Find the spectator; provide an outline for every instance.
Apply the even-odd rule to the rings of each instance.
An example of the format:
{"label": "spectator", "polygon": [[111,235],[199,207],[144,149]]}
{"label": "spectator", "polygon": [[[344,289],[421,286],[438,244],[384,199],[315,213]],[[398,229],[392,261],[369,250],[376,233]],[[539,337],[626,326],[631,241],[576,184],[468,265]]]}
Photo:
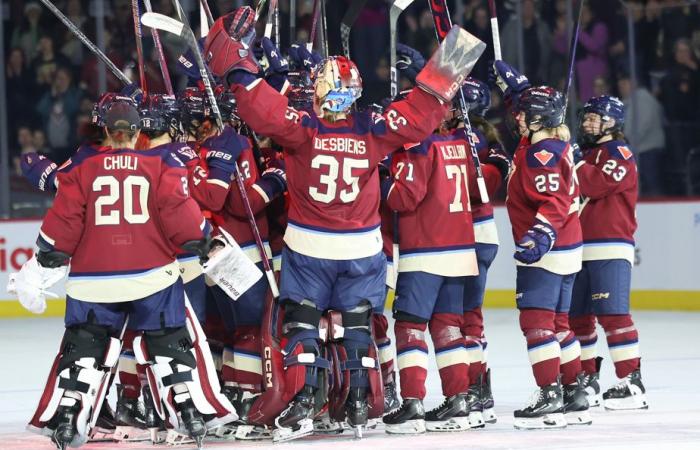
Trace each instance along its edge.
{"label": "spectator", "polygon": [[665,136],[663,128],[663,111],[661,106],[654,96],[645,88],[641,86],[634,87],[628,74],[621,74],[618,80],[618,90],[626,108],[626,119],[623,131],[633,150],[638,163],[639,182],[642,195],[647,196],[658,195],[662,193],[661,186],[661,173],[660,168],[664,158]]}
{"label": "spectator", "polygon": [[32,77],[26,63],[22,49],[18,47],[11,50],[7,60],[6,71],[6,86],[7,100],[10,110],[10,114],[8,114],[8,126],[11,131],[16,129],[19,123],[34,123],[33,105],[35,100],[34,91],[35,89]]}
{"label": "spectator", "polygon": [[47,90],[52,84],[55,77],[55,73],[59,66],[68,66],[68,60],[61,55],[56,53],[54,49],[54,41],[50,36],[45,35],[39,39],[38,48],[38,53],[32,64],[32,70],[37,88],[41,91]]}
{"label": "spectator", "polygon": [[660,98],[666,109],[666,117],[671,121],[692,121],[698,118],[698,107],[699,75],[698,64],[694,59],[688,39],[680,39],[675,43],[673,52],[674,58],[667,74],[662,81]]}
{"label": "spectator", "polygon": [[488,43],[486,49],[475,65],[470,75],[480,80],[486,80],[488,76],[488,69],[489,63],[495,59],[493,45],[490,44],[492,40],[492,36],[489,18],[489,13],[485,7],[479,6],[474,9],[471,16],[471,20],[466,23],[466,28],[469,32],[482,41]]}
{"label": "spectator", "polygon": [[38,153],[42,154],[46,156],[51,156],[51,149],[47,146],[46,135],[42,129],[35,129],[32,134],[32,140],[34,148],[36,148]]}
{"label": "spectator", "polygon": [[[112,2],[112,17],[107,17],[106,28],[110,35],[111,44],[113,49],[118,51],[123,59],[132,59],[132,53],[136,50],[135,41],[133,19],[130,0],[116,0]],[[160,33],[164,35],[169,33]]]}
{"label": "spectator", "polygon": [[[85,56],[85,46],[69,29],[65,28],[63,35],[63,45],[61,46],[60,53],[67,58],[75,68],[81,65]],[[80,0],[68,0],[66,4],[66,14],[71,21],[85,34],[89,37],[91,37],[95,20],[91,20],[84,12]]]}
{"label": "spectator", "polygon": [[37,110],[41,117],[47,137],[48,144],[52,151],[52,159],[58,163],[66,160],[69,156],[76,139],[75,132],[75,120],[79,110],[81,94],[79,90],[72,86],[72,75],[67,68],[61,67],[56,71],[55,78],[50,91],[45,94],[39,102]]}
{"label": "spectator", "polygon": [[37,52],[37,45],[41,34],[46,32],[41,23],[41,18],[42,10],[38,3],[39,2],[31,1],[24,6],[24,16],[19,26],[14,29],[11,37],[10,44],[12,48],[17,47],[21,48],[28,60],[32,60]]}
{"label": "spectator", "polygon": [[660,18],[661,26],[664,39],[664,63],[673,63],[675,51],[675,44],[679,39],[690,38],[693,31],[697,27],[700,22],[700,15],[698,14],[697,5],[692,5],[687,4],[683,5],[674,5],[671,7],[663,9]]}
{"label": "spectator", "polygon": [[[523,0],[522,5],[522,45],[524,60],[523,71],[534,85],[542,84],[548,81],[548,72],[551,53],[551,33],[546,23],[538,17],[534,0]],[[502,50],[504,60],[512,64],[518,64],[518,42],[520,38],[518,34],[518,17],[512,17],[503,28],[502,38]]]}
{"label": "spectator", "polygon": [[13,153],[13,157],[12,157],[15,175],[21,175],[20,164],[22,154],[29,153],[37,151],[32,138],[32,130],[27,126],[20,126],[17,130],[17,142],[19,150]]}
{"label": "spectator", "polygon": [[607,58],[608,32],[607,26],[594,15],[587,3],[584,2],[581,8],[581,19],[578,45],[576,55],[576,73],[577,77],[579,98],[587,99],[593,96],[593,81],[596,77],[608,75],[608,62]]}

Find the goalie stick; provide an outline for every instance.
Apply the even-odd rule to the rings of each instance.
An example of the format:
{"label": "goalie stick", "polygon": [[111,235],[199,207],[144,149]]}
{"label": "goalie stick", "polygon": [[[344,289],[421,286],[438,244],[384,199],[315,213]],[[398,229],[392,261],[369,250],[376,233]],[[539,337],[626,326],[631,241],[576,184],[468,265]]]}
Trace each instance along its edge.
{"label": "goalie stick", "polygon": [[[186,40],[195,57],[215,119],[220,130],[223,130],[224,125],[212,86],[209,70],[205,64],[196,38],[191,28],[184,23],[159,13],[147,13],[142,16],[142,23],[147,26],[172,33]],[[238,175],[235,177],[250,226],[254,236],[270,288],[274,297],[279,298],[279,290],[258,228],[252,210],[238,163],[234,164]]]}
{"label": "goalie stick", "polygon": [[[468,115],[468,107],[461,88],[458,90],[460,110],[472,156],[477,176],[477,184],[482,203],[489,203],[489,197],[485,182],[481,165],[476,150],[471,124]],[[438,41],[441,42],[445,37],[452,27],[452,23],[446,0],[428,0],[429,5],[433,16],[435,29]]]}
{"label": "goalie stick", "polygon": [[351,29],[368,0],[353,0],[346,12],[341,21],[340,30],[342,47],[344,56],[349,59],[350,57],[350,41],[349,43]]}
{"label": "goalie stick", "polygon": [[76,37],[101,60],[120,81],[126,85],[133,83],[93,42],[89,40],[75,24],[69,19],[49,0],[40,0],[57,18],[63,22]]}

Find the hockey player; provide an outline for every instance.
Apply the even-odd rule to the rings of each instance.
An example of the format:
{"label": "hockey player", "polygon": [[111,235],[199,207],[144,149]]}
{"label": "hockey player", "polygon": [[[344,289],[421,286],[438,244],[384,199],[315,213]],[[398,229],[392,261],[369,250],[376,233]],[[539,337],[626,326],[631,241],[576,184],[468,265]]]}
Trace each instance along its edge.
{"label": "hockey player", "polygon": [[583,369],[586,373],[586,389],[589,394],[589,402],[596,406],[600,404],[600,388],[598,382],[599,360],[596,353],[597,334],[595,328],[596,318],[605,331],[610,352],[617,375],[622,381],[602,394],[605,409],[647,409],[648,405],[641,378],[638,333],[630,315],[629,302],[632,265],[634,261],[634,232],[637,228],[635,213],[638,191],[637,169],[634,155],[622,133],[625,116],[623,103],[615,97],[602,96],[592,98],[584,105],[581,117],[579,135],[584,157],[576,166],[583,202],[579,211],[583,235],[583,267],[576,278],[571,310],[571,326],[581,344]]}
{"label": "hockey player", "polygon": [[512,106],[512,120],[521,138],[515,153],[508,183],[506,204],[516,245],[515,259],[517,267],[516,300],[520,315],[520,325],[527,342],[528,354],[539,389],[530,404],[514,413],[514,426],[521,429],[542,428],[562,428],[569,424],[590,423],[581,370],[579,344],[569,327],[568,316],[575,274],[580,270],[582,248],[580,223],[578,219],[578,191],[569,131],[564,123],[565,101],[561,93],[549,87],[528,87],[527,79],[501,60],[494,64],[495,82]]}
{"label": "hockey player", "polygon": [[[340,317],[331,317],[329,339],[336,341],[348,385],[342,389],[348,398],[334,399],[344,410],[348,424],[359,429],[367,423],[368,415],[380,411],[383,401],[374,345],[371,338],[370,319],[373,306],[384,300],[385,260],[382,254],[378,212],[379,194],[377,164],[387,154],[406,142],[420,141],[436,127],[445,112],[444,102],[450,100],[455,91],[445,88],[461,77],[450,64],[464,63],[465,54],[455,51],[456,61],[444,52],[441,67],[429,66],[417,82],[424,89],[414,89],[406,101],[394,103],[383,115],[351,112],[351,106],[361,94],[361,78],[354,63],[343,57],[331,57],[322,63],[315,77],[314,115],[289,108],[287,99],[257,77],[258,66],[247,49],[254,34],[252,9],[240,8],[216,21],[207,38],[204,51],[213,74],[231,83],[242,119],[256,131],[273,139],[284,147],[290,199],[289,222],[285,238],[281,279],[281,298],[285,305],[283,328],[286,350],[284,380],[285,392],[280,404],[292,401],[276,420],[278,438],[293,438],[310,433],[315,391],[318,387],[318,371],[329,367],[320,354],[319,321],[324,311],[330,308],[340,312]],[[447,40],[448,44],[463,35],[455,28]],[[429,84],[437,79],[447,83]],[[370,412],[368,401],[374,403]]]}
{"label": "hockey player", "polygon": [[[150,151],[133,151],[138,136],[139,118],[136,108],[125,102],[116,102],[107,110],[105,130],[113,146],[84,148],[60,169],[57,176],[60,188],[53,205],[44,219],[38,240],[39,251],[16,276],[15,287],[23,306],[38,314],[45,309],[46,290],[66,273],[70,261],[70,272],[67,284],[66,327],[60,360],[54,369],[56,378],[47,386],[30,427],[48,431],[59,448],[84,444],[105,395],[105,386],[120,350],[120,332],[124,327],[143,331],[143,336],[134,341],[139,362],[149,364],[149,381],[160,412],[166,409],[171,423],[185,430],[200,444],[208,426],[203,415],[215,415],[225,422],[236,419],[232,406],[223,398],[203,389],[198,380],[206,375],[202,355],[194,352],[192,330],[185,326],[185,297],[174,252],[177,247],[189,248],[206,257],[208,227],[195,203],[187,195],[186,173],[181,162],[166,146]],[[110,258],[101,257],[106,250]]]}
{"label": "hockey player", "polygon": [[[428,431],[458,431],[485,425],[479,411],[471,409],[480,401],[478,395],[469,392],[467,349],[461,331],[465,277],[477,275],[477,262],[474,247],[474,233],[469,202],[468,166],[472,163],[468,143],[463,136],[434,134],[418,144],[409,144],[392,156],[393,185],[387,193],[387,207],[399,212],[400,253],[394,310],[397,355],[403,404],[400,409],[383,418],[387,433],[412,434]],[[428,358],[425,334],[428,324],[434,345],[445,402],[425,414],[423,405]]]}

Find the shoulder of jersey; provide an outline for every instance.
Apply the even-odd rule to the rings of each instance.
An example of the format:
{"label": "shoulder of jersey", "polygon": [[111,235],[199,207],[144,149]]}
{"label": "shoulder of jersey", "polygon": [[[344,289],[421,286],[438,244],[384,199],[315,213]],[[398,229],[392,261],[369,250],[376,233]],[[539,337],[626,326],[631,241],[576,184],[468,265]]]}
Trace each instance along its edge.
{"label": "shoulder of jersey", "polygon": [[568,143],[555,139],[546,139],[535,144],[530,145],[526,152],[527,165],[532,168],[555,167],[564,156],[568,147]]}
{"label": "shoulder of jersey", "polygon": [[89,158],[98,154],[99,154],[99,146],[95,146],[88,144],[81,144],[78,148],[71,158],[70,158],[58,167],[58,171],[68,172],[77,167],[83,162]]}
{"label": "shoulder of jersey", "polygon": [[613,158],[627,161],[628,160],[634,160],[634,154],[625,141],[621,141],[615,140],[616,141],[611,141],[605,144],[605,147],[609,155]]}

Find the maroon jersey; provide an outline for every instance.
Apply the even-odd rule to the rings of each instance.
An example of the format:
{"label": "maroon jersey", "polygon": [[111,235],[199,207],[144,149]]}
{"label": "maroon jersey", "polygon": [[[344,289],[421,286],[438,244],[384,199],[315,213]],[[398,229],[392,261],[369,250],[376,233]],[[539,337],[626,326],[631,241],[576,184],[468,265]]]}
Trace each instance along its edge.
{"label": "maroon jersey", "polygon": [[405,145],[405,149],[393,155],[392,170],[395,180],[387,196],[388,207],[399,212],[399,236],[400,242],[399,273],[418,271],[452,277],[478,274],[474,235],[469,198],[468,177],[471,155],[467,141],[456,135],[432,135],[421,143]]}
{"label": "maroon jersey", "polygon": [[633,153],[624,141],[613,140],[584,151],[584,158],[577,166],[577,174],[583,199],[579,213],[583,235],[583,260],[625,259],[634,265],[634,233],[637,227],[635,209],[638,196],[638,185],[637,167]]}
{"label": "maroon jersey", "polygon": [[382,250],[382,240],[380,231],[378,163],[388,154],[408,142],[418,142],[425,138],[439,123],[448,108],[431,95],[415,88],[406,100],[393,103],[383,115],[370,112],[351,112],[346,119],[332,123],[288,106],[287,99],[260,79],[248,86],[234,85],[232,89],[236,97],[241,118],[260,134],[268,136],[284,147],[289,197],[288,224],[284,240],[291,250],[313,257],[338,260],[356,259],[375,255]]}
{"label": "maroon jersey", "polygon": [[[579,190],[573,163],[573,152],[568,143],[554,139],[545,139],[534,144],[523,138],[520,142],[514,156],[511,172],[508,182],[506,205],[512,227],[514,242],[520,241],[537,221],[549,224],[558,235],[553,247],[539,262],[529,265],[543,268],[551,272],[564,275],[578,272],[581,268],[582,238],[578,212],[579,205],[578,200]],[[524,265],[517,261],[516,265]]]}
{"label": "maroon jersey", "polygon": [[202,239],[205,221],[197,205],[188,195],[186,166],[171,152],[170,146],[166,145],[149,150],[117,149],[109,147],[83,147],[58,171],[59,190],[52,207],[46,215],[40,231],[40,239],[57,250],[71,255],[71,266],[66,288],[67,294],[74,299],[97,302],[114,302],[136,300],[157,292],[173,284],[180,275],[175,257],[176,251],[186,241]]}

